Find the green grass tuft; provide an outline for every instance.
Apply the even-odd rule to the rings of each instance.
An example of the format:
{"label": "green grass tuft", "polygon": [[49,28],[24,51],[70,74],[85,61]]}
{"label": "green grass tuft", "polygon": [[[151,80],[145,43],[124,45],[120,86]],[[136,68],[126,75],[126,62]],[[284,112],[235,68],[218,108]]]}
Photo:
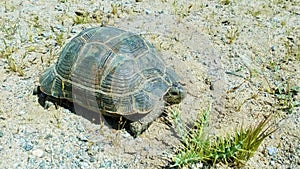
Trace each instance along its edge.
{"label": "green grass tuft", "polygon": [[254,154],[264,139],[277,130],[268,125],[271,119],[271,115],[270,115],[255,126],[251,126],[247,128],[242,127],[238,129],[232,134],[223,136],[207,137],[204,131],[207,125],[208,111],[206,111],[200,115],[195,123],[193,128],[187,130],[183,126],[181,121],[178,115],[180,111],[176,110],[171,110],[174,118],[176,128],[182,139],[182,144],[178,148],[173,158],[173,163],[172,167],[178,167],[189,166],[195,163],[201,163],[205,165],[213,166],[218,163],[225,164],[229,166],[243,166]]}

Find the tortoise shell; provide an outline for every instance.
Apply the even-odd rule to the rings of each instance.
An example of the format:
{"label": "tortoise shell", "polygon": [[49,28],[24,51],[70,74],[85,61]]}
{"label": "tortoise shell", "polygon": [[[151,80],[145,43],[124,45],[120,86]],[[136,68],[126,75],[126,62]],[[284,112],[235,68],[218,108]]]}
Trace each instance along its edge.
{"label": "tortoise shell", "polygon": [[[178,103],[184,98],[184,90],[178,82],[178,76],[171,68],[166,66],[159,52],[155,49],[153,45],[136,34],[116,28],[108,27],[97,27],[83,30],[67,44],[62,50],[56,63],[45,71],[40,78],[40,90],[47,95],[57,98],[65,99],[78,104],[90,110],[110,115],[137,115],[137,119],[133,118],[132,121],[137,121],[141,116],[149,114],[159,106],[161,108],[161,102],[165,101],[171,104]],[[160,113],[155,112],[155,116]]]}

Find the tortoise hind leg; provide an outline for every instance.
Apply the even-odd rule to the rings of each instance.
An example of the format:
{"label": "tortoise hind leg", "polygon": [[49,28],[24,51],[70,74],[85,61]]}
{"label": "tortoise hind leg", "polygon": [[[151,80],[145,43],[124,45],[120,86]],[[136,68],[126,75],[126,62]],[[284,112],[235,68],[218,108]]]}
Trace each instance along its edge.
{"label": "tortoise hind leg", "polygon": [[37,95],[38,97],[38,102],[42,107],[47,108],[47,104],[46,103],[47,99],[47,95],[42,92],[40,88],[40,86],[36,86],[33,90],[33,95]]}
{"label": "tortoise hind leg", "polygon": [[34,88],[33,91],[33,95],[37,95],[38,97],[38,103],[43,107],[46,109],[47,109],[52,105],[54,104],[56,109],[58,109],[58,101],[56,100],[59,100],[54,98],[54,97],[49,96],[41,91],[40,86],[38,86]]}
{"label": "tortoise hind leg", "polygon": [[148,128],[151,123],[161,115],[164,109],[164,104],[165,103],[161,102],[155,105],[157,106],[150,112],[145,116],[140,119],[129,124],[130,130],[135,138],[137,136],[139,135],[145,130]]}

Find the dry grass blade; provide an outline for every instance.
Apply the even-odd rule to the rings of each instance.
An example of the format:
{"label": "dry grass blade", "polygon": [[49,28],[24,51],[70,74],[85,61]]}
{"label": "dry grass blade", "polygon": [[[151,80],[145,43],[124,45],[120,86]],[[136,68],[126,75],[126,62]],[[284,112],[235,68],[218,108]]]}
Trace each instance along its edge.
{"label": "dry grass blade", "polygon": [[254,154],[257,150],[260,145],[265,138],[269,136],[277,130],[277,128],[272,128],[272,125],[267,126],[267,124],[269,124],[272,118],[272,114],[270,114],[256,126],[252,127],[254,126],[249,127],[245,132],[245,129],[241,128],[240,131],[244,136],[241,138],[243,141],[242,147],[240,148],[244,151],[240,151],[237,155],[237,159],[241,159],[244,161],[248,161]]}

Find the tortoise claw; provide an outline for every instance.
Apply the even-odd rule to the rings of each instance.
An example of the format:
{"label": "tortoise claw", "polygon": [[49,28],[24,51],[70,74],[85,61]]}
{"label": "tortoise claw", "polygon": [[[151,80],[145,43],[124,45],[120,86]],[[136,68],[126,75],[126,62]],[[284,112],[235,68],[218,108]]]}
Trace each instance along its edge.
{"label": "tortoise claw", "polygon": [[130,132],[132,133],[133,137],[137,137],[139,135],[148,128],[149,124],[142,123],[138,121],[130,123]]}

